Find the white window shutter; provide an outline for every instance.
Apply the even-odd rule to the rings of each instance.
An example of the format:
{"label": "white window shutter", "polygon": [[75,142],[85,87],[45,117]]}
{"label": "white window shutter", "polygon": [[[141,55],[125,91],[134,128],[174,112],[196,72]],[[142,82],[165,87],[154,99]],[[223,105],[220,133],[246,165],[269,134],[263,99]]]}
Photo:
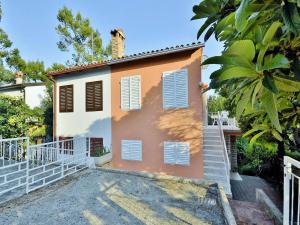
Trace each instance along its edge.
{"label": "white window shutter", "polygon": [[140,76],[131,76],[130,79],[130,109],[140,109],[141,107],[141,80]]}
{"label": "white window shutter", "polygon": [[131,158],[130,147],[130,142],[126,140],[122,140],[121,143],[121,158],[124,160],[129,160]]}
{"label": "white window shutter", "polygon": [[124,110],[129,110],[130,108],[130,81],[129,77],[122,77],[121,80],[121,109]]}
{"label": "white window shutter", "polygon": [[124,160],[131,160],[142,161],[142,142],[139,140],[122,140],[121,143],[121,158]]}
{"label": "white window shutter", "polygon": [[132,156],[132,160],[135,160],[142,161],[142,142],[138,140],[134,140],[134,141],[132,140],[131,142],[130,149]]}
{"label": "white window shutter", "polygon": [[176,143],[174,142],[164,142],[164,163],[169,164],[175,164],[176,162]]}
{"label": "white window shutter", "polygon": [[188,107],[188,73],[187,69],[182,69],[184,70],[181,70],[174,72],[175,78],[175,94],[176,108],[184,108]]}
{"label": "white window shutter", "polygon": [[174,80],[175,78],[174,73],[170,73],[166,72],[163,75],[163,108],[166,109],[175,107],[175,85]]}
{"label": "white window shutter", "polygon": [[176,145],[176,154],[177,158],[176,160],[176,164],[183,165],[189,165],[190,163],[190,157],[189,144],[185,142],[177,142]]}

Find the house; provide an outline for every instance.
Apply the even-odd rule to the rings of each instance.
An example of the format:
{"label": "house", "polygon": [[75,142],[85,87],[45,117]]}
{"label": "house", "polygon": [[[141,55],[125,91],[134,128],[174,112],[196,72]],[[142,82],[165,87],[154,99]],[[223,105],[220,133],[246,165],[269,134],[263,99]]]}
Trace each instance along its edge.
{"label": "house", "polygon": [[[61,139],[79,136],[88,136],[92,138],[92,146],[104,146],[112,151],[112,166],[119,169],[154,172],[200,179],[204,177],[203,153],[203,122],[205,115],[203,97],[201,93],[202,89],[199,85],[201,81],[201,60],[204,44],[196,43],[136,54],[124,57],[125,35],[121,29],[112,30],[112,60],[81,65],[48,73],[54,83],[53,95],[54,99],[54,136]],[[96,148],[92,147],[92,155],[96,155]]]}
{"label": "house", "polygon": [[45,98],[46,94],[46,88],[45,84],[41,82],[34,83],[26,82],[28,83],[23,82],[23,75],[21,72],[17,72],[16,75],[16,79],[14,84],[10,84],[2,85],[0,87],[0,95],[6,95],[14,97],[19,97],[24,99],[26,104],[32,109],[35,107],[40,107],[44,98]]}

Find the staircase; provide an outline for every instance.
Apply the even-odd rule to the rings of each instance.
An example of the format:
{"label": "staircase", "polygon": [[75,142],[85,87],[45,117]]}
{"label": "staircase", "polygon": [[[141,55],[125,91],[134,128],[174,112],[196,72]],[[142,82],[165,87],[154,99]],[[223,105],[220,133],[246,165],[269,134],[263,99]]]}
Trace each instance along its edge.
{"label": "staircase", "polygon": [[205,126],[204,129],[204,149],[203,147],[204,155],[204,180],[215,182],[224,187],[224,190],[227,195],[231,196],[230,179],[230,175],[227,171],[229,166],[230,165],[226,166],[226,160],[223,147],[222,139],[219,126]]}

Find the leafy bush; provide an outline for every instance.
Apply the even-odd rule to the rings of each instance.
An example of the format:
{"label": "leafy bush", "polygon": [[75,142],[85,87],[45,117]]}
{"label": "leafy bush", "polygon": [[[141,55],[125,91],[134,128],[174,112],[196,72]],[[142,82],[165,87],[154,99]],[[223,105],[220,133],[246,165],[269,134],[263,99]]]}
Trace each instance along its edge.
{"label": "leafy bush", "polygon": [[100,157],[109,153],[110,151],[110,149],[106,147],[101,148],[97,147],[96,150],[96,157]]}
{"label": "leafy bush", "polygon": [[30,116],[30,110],[23,100],[24,99],[0,95],[0,135],[5,138],[13,137],[26,136],[28,129],[27,120]]}
{"label": "leafy bush", "polygon": [[43,108],[38,107],[31,109],[26,104],[22,98],[12,97],[10,96],[0,95],[0,134],[4,138],[9,138],[25,136],[29,136],[33,140],[37,138],[46,137],[47,126],[45,124],[45,112]]}
{"label": "leafy bush", "polygon": [[249,143],[248,139],[240,137],[237,140],[238,159],[239,163],[239,172],[243,174],[252,175],[259,175],[262,171],[263,167],[267,167],[266,164],[268,164],[272,163],[277,155],[277,145],[273,143],[270,143],[265,141]]}
{"label": "leafy bush", "polygon": [[286,151],[286,155],[299,161],[300,161],[300,152],[292,151],[294,152],[290,151]]}

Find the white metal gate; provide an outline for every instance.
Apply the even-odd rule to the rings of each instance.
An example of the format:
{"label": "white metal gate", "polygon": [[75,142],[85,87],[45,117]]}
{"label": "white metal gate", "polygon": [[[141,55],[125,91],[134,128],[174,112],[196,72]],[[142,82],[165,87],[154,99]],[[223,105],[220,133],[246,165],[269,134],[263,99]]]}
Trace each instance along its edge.
{"label": "white metal gate", "polygon": [[15,189],[20,187],[26,185],[26,172],[27,168],[26,151],[29,145],[29,138],[25,137],[20,137],[22,138],[0,139],[0,195],[4,194]]}
{"label": "white metal gate", "polygon": [[29,147],[28,156],[27,187],[26,191],[29,192],[37,189],[54,182],[66,176],[74,173],[88,167],[90,162],[89,158],[89,154],[90,144],[88,138],[75,138],[71,139],[54,142],[31,146]]}
{"label": "white metal gate", "polygon": [[284,221],[284,225],[300,225],[300,162],[296,160],[286,156],[284,158],[284,209],[283,213]]}
{"label": "white metal gate", "polygon": [[8,192],[23,186],[26,188],[26,194],[37,189],[54,182],[76,172],[93,165],[90,156],[90,138],[83,137],[29,146],[29,140],[28,136],[23,138],[5,139],[0,139],[0,196]]}

